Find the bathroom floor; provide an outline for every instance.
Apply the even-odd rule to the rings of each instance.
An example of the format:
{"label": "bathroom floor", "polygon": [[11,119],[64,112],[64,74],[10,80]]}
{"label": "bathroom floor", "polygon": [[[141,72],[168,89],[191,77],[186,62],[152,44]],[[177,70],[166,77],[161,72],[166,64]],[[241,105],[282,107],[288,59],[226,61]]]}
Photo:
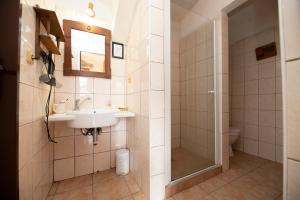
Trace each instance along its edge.
{"label": "bathroom floor", "polygon": [[266,200],[282,200],[282,164],[277,163],[239,152],[235,152],[235,156],[230,159],[230,169],[224,173],[217,176],[191,188],[179,193],[168,199],[169,200],[241,200],[259,200],[257,199]]}
{"label": "bathroom floor", "polygon": [[[282,200],[282,164],[277,163],[239,152],[235,152],[235,156],[230,159],[230,169],[224,173],[217,176],[191,188],[179,193],[168,199],[169,200],[245,200]],[[131,175],[121,176],[116,176],[114,169],[91,175],[83,176],[55,183],[50,192],[47,200],[147,200],[133,179]]]}
{"label": "bathroom floor", "polygon": [[171,168],[172,176],[172,180],[176,180],[177,179],[199,171],[208,167],[214,165],[214,162],[208,159],[199,156],[190,152],[183,148],[176,148],[172,150],[172,157],[171,164],[172,170]]}
{"label": "bathroom floor", "polygon": [[146,199],[138,186],[135,182],[131,175],[123,176],[116,176],[115,169],[111,169],[106,171],[95,174],[87,175],[66,180],[54,183],[48,196],[47,200],[144,200]]}

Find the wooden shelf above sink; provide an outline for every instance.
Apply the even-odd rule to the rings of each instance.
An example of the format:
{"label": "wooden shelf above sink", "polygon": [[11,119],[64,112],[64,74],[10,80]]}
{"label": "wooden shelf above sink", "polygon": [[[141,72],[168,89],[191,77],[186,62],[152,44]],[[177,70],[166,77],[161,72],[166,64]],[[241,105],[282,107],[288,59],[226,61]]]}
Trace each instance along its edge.
{"label": "wooden shelf above sink", "polygon": [[57,46],[54,42],[50,36],[44,35],[40,35],[39,38],[43,45],[47,48],[49,52],[53,52],[52,53],[57,55],[61,55],[61,54]]}
{"label": "wooden shelf above sink", "polygon": [[[35,57],[38,58],[40,54],[41,49],[40,46],[40,42],[46,47],[49,52],[55,54],[60,55],[59,48],[59,43],[61,42],[65,42],[65,37],[56,14],[55,11],[48,10],[37,7],[33,7],[36,13],[36,36],[35,53]],[[44,26],[46,30],[48,35],[42,35],[40,32],[40,22]],[[49,34],[53,35],[56,39],[56,45],[55,42],[50,38]]]}

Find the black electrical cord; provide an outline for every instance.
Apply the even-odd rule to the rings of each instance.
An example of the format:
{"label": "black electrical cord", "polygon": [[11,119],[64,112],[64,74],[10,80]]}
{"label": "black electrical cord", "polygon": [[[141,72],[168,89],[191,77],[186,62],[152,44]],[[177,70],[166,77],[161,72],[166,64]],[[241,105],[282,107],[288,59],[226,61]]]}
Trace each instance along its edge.
{"label": "black electrical cord", "polygon": [[45,123],[47,131],[48,136],[48,140],[53,143],[57,143],[51,136],[49,126],[49,118],[50,108],[50,104],[52,89],[52,87],[54,86],[50,85],[50,88],[48,96],[46,105],[45,109],[46,117]]}
{"label": "black electrical cord", "polygon": [[[46,128],[48,136],[48,138],[49,142],[56,143],[57,143],[51,136],[50,132],[49,123],[50,105],[50,103],[52,91],[53,86],[50,83],[50,88],[46,104],[45,109],[46,116],[45,117],[46,119],[44,121]],[[51,62],[51,54],[48,55],[43,51],[42,50],[40,55],[43,62],[50,80],[51,78],[49,72],[50,68],[46,66],[47,62],[50,66]],[[52,72],[53,74],[53,71]]]}

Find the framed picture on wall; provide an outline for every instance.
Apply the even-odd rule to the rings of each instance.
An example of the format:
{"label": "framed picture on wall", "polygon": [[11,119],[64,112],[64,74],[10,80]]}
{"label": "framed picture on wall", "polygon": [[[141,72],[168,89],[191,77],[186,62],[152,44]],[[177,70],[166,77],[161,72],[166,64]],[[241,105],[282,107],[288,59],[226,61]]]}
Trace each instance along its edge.
{"label": "framed picture on wall", "polygon": [[124,44],[119,43],[115,42],[112,42],[112,56],[113,58],[124,59]]}

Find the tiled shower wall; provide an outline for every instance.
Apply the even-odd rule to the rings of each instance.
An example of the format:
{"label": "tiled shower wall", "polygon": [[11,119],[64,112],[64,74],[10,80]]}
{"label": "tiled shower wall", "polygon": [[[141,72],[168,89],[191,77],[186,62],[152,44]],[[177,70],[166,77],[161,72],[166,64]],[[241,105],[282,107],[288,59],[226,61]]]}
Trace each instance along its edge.
{"label": "tiled shower wall", "polygon": [[180,107],[181,147],[186,148],[187,150],[207,159],[214,160],[214,143],[215,139],[214,132],[214,94],[208,91],[214,90],[213,63],[213,26],[212,22],[206,22],[194,31],[186,36],[180,39]]}
{"label": "tiled shower wall", "polygon": [[[230,126],[241,129],[240,138],[234,147],[239,150],[247,153],[278,162],[282,162],[283,145],[282,140],[282,92],[281,83],[279,39],[278,28],[274,27],[252,36],[246,38],[231,45],[230,54]],[[265,45],[275,41],[277,48],[277,56],[257,61],[255,55],[255,48]]]}
{"label": "tiled shower wall", "polygon": [[180,147],[180,93],[180,74],[179,55],[180,23],[172,19],[171,32],[171,113],[172,117],[171,118],[171,144],[172,148],[176,148]]}
{"label": "tiled shower wall", "polygon": [[[26,52],[33,53],[35,45],[35,12],[32,7],[38,4],[43,8],[48,9],[53,9],[54,5],[53,1],[43,2],[45,1],[23,0],[22,2],[21,35],[21,40],[19,88],[20,93],[19,94],[19,192],[20,198],[25,200],[30,199],[45,200],[53,181],[53,144],[48,141],[47,134],[44,123],[44,110],[49,90],[49,86],[39,82],[39,77],[45,69],[43,63],[40,61],[35,61],[31,64],[26,62]],[[49,129],[53,129],[53,124],[51,124]],[[53,101],[53,94],[52,96],[51,105]]]}

